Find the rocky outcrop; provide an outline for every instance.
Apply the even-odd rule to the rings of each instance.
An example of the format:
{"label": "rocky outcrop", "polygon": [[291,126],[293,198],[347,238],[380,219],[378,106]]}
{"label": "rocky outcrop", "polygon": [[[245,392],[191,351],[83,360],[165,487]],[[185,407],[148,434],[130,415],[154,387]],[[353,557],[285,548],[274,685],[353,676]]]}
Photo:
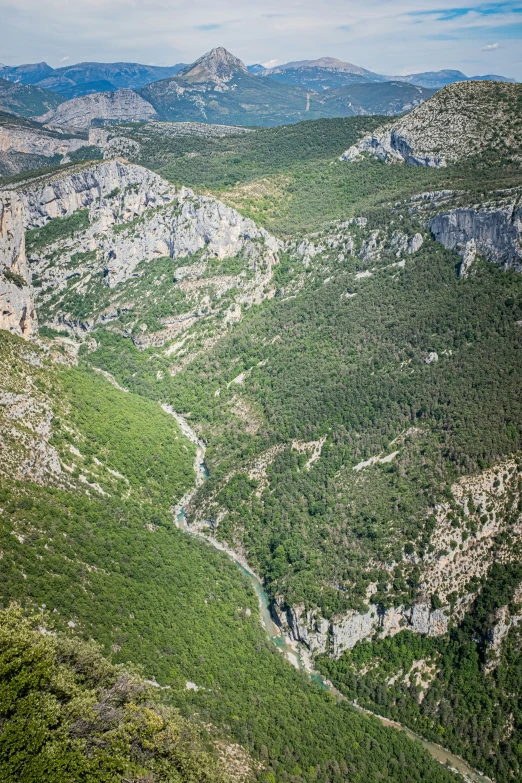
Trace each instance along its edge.
{"label": "rocky outcrop", "polygon": [[0,126],[0,153],[20,153],[50,157],[57,155],[64,156],[86,145],[87,141],[80,139],[63,137],[35,129],[7,124]]}
{"label": "rocky outcrop", "polygon": [[512,603],[518,611],[511,612],[508,606],[502,606],[498,608],[490,619],[491,625],[487,635],[487,649],[486,662],[484,668],[487,674],[499,666],[503,642],[511,630],[519,626],[522,621],[522,614],[520,611],[522,608],[522,584],[519,584],[514,592]]}
{"label": "rocky outcrop", "polygon": [[[41,483],[49,478],[58,476],[61,472],[60,460],[56,449],[48,443],[51,437],[51,425],[54,414],[49,402],[41,395],[30,393],[17,394],[0,390],[0,443],[3,447],[5,462],[0,469],[0,474]],[[9,436],[16,444],[9,443]]]}
{"label": "rocky outcrop", "polygon": [[[162,345],[189,330],[199,321],[214,317],[223,310],[223,328],[230,321],[225,309],[232,307],[224,294],[233,290],[235,320],[242,318],[242,308],[258,303],[275,292],[271,283],[273,263],[277,263],[278,241],[232,208],[211,197],[197,196],[187,188],[178,189],[145,168],[118,159],[92,165],[84,165],[20,186],[19,194],[25,205],[26,228],[40,228],[52,218],[66,217],[81,209],[89,211],[83,229],[64,234],[31,255],[31,265],[39,280],[39,300],[41,308],[54,299],[45,315],[47,323],[65,326],[75,332],[90,330],[100,323],[113,322],[131,309],[138,314],[156,290],[122,293],[116,291],[107,297],[99,289],[101,281],[111,290],[145,274],[153,287],[154,270],[146,271],[143,265],[158,259],[189,259],[186,266],[181,264],[171,278],[172,287],[177,289],[184,308],[154,319],[154,328],[141,320],[134,324],[133,340],[139,348]],[[76,297],[93,293],[92,312],[88,318],[76,316],[62,300],[71,289]],[[238,258],[232,266],[219,263],[228,258]]]}
{"label": "rocky outcrop", "polygon": [[504,154],[511,154],[520,160],[520,150],[515,130],[518,121],[516,105],[522,90],[521,85],[486,82],[462,82],[447,86],[408,114],[368,135],[351,147],[341,156],[341,160],[354,161],[364,152],[389,161],[432,167],[441,167],[465,157],[478,154],[486,148]]}
{"label": "rocky outcrop", "polygon": [[41,226],[53,218],[67,216],[79,209],[87,208],[91,210],[91,221],[99,220],[102,232],[118,221],[124,222],[142,214],[145,209],[160,206],[172,201],[175,196],[175,189],[159,176],[142,167],[128,164],[118,159],[92,165],[81,165],[71,173],[70,169],[45,178],[36,180],[35,184],[24,184],[19,188],[20,198],[24,201],[25,213],[25,227],[29,229]]}
{"label": "rocky outcrop", "polygon": [[413,146],[413,141],[409,134],[394,128],[385,128],[362,139],[358,144],[351,147],[339,158],[344,161],[352,161],[360,157],[361,153],[366,152],[385,160],[407,163],[413,165],[439,168],[447,165],[445,157],[441,155],[435,155],[416,151]]}
{"label": "rocky outcrop", "polygon": [[475,207],[454,209],[438,214],[428,221],[433,237],[446,248],[455,250],[464,258],[460,269],[461,276],[466,276],[478,252],[487,260],[505,268],[511,268],[517,271],[522,271],[522,206],[519,193],[501,203],[494,202]]}
{"label": "rocky outcrop", "polygon": [[261,242],[274,255],[279,243],[264,230],[215,198],[195,196],[188,188],[175,189],[169,183],[145,168],[118,160],[114,160],[87,167],[81,167],[71,174],[64,172],[37,183],[36,187],[20,189],[20,196],[24,203],[26,228],[42,226],[51,218],[67,216],[79,209],[88,208],[91,225],[75,248],[75,252],[87,252],[97,249],[103,252],[106,284],[113,287],[130,276],[140,261],[167,256],[182,258],[204,249],[208,255],[221,259],[235,255],[247,249],[250,254],[254,253],[254,243]]}
{"label": "rocky outcrop", "polygon": [[385,609],[371,604],[366,613],[350,612],[343,616],[327,621],[313,610],[306,611],[304,606],[290,607],[286,606],[283,601],[275,602],[275,609],[281,623],[293,639],[304,644],[315,654],[323,654],[327,652],[333,657],[338,658],[345,650],[353,648],[357,643],[375,635],[380,638],[394,635],[405,629],[431,636],[443,635],[448,629],[449,615],[442,609],[432,610],[428,603],[420,603],[408,608],[402,606]]}
{"label": "rocky outcrop", "polygon": [[503,606],[496,610],[493,620],[494,624],[488,633],[487,658],[484,668],[487,674],[491,672],[499,665],[502,647],[504,640],[512,628],[516,628],[522,621],[522,614],[511,614],[507,606]]}
{"label": "rocky outcrop", "polygon": [[131,89],[122,89],[114,92],[103,92],[72,99],[61,104],[55,109],[37,118],[38,121],[51,127],[86,129],[90,127],[94,120],[114,122],[145,121],[156,119],[156,112],[151,104]]}
{"label": "rocky outcrop", "polygon": [[274,253],[277,249],[277,244],[264,229],[257,228],[253,221],[244,218],[234,210],[213,198],[197,197],[189,190],[183,189],[173,204],[157,212],[142,227],[133,227],[112,237],[104,244],[107,250],[106,282],[112,288],[130,276],[139,262],[162,256],[170,256],[174,258],[183,258],[204,249],[212,256],[221,259],[238,255],[254,240],[266,240]]}
{"label": "rocky outcrop", "polygon": [[27,339],[37,331],[37,321],[31,286],[31,276],[26,256],[22,202],[16,193],[4,192],[0,199],[0,328]]}

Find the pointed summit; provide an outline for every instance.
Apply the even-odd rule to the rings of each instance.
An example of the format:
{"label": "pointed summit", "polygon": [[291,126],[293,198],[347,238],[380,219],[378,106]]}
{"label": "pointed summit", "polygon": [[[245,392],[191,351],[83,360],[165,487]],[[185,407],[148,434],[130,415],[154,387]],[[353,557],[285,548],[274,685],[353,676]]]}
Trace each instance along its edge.
{"label": "pointed summit", "polygon": [[208,52],[193,63],[187,66],[179,72],[178,76],[194,81],[205,81],[210,80],[226,82],[233,78],[239,72],[248,73],[246,66],[241,60],[230,53],[223,47],[217,47]]}

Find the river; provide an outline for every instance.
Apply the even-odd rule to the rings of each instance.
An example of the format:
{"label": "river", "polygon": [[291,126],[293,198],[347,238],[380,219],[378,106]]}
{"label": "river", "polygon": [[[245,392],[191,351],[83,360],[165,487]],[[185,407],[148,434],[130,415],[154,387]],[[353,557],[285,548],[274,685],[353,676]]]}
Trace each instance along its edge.
{"label": "river", "polygon": [[205,444],[197,436],[184,417],[167,405],[162,405],[163,409],[175,418],[184,434],[196,445],[196,452],[194,466],[196,477],[195,485],[181,500],[175,507],[175,517],[177,527],[184,530],[191,535],[204,539],[215,548],[226,553],[248,578],[259,600],[261,622],[270,639],[295,667],[307,673],[310,679],[340,700],[346,701],[355,709],[375,718],[385,725],[403,732],[412,740],[419,741],[435,760],[459,773],[469,783],[492,783],[491,779],[474,769],[461,758],[435,743],[426,740],[408,728],[399,723],[369,711],[352,702],[319,673],[313,669],[308,651],[285,636],[280,626],[275,622],[270,610],[270,601],[259,577],[251,568],[243,557],[221,542],[198,529],[191,529],[186,520],[185,508],[208,475],[205,463]]}

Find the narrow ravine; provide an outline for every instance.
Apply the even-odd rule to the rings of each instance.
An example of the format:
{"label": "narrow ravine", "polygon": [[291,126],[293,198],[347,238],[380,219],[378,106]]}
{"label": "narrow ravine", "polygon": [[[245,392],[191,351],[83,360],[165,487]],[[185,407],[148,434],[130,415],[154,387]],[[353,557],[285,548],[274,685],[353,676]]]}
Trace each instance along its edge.
{"label": "narrow ravine", "polygon": [[307,673],[311,680],[342,701],[346,701],[355,709],[375,718],[385,725],[405,733],[410,739],[419,741],[427,751],[435,760],[457,772],[469,783],[494,783],[491,779],[473,768],[460,757],[450,752],[438,744],[425,740],[407,727],[399,723],[372,712],[351,701],[345,696],[329,681],[313,668],[308,650],[286,636],[279,625],[274,620],[270,611],[270,601],[260,578],[251,568],[244,557],[213,537],[196,528],[191,528],[186,520],[185,509],[197,490],[207,478],[208,474],[205,464],[206,445],[199,439],[184,417],[172,409],[169,405],[163,404],[162,408],[176,419],[184,435],[196,445],[194,468],[196,475],[196,482],[174,508],[176,525],[190,535],[203,539],[217,549],[226,553],[249,579],[259,601],[261,622],[270,639],[295,667]]}

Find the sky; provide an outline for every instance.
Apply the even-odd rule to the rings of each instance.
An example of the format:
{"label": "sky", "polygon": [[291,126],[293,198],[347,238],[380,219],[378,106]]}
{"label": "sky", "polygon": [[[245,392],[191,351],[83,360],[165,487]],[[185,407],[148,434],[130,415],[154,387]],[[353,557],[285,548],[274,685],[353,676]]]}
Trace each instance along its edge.
{"label": "sky", "polygon": [[224,46],[247,63],[276,64],[298,59],[313,59],[323,56],[335,57],[380,73],[395,75],[448,68],[461,70],[468,75],[499,74],[522,81],[522,0],[471,5],[464,0],[278,0],[0,0],[0,63],[8,65],[44,61],[54,67],[85,61],[123,61],[162,65],[191,62],[215,46]]}

